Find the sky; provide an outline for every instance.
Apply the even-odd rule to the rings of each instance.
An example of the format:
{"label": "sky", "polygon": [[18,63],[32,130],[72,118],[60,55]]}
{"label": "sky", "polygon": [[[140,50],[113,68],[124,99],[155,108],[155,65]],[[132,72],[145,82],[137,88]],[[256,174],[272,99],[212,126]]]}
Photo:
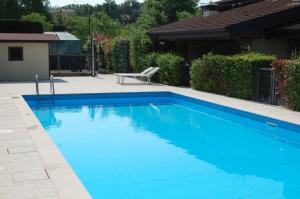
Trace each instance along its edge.
{"label": "sky", "polygon": [[[105,1],[103,0],[50,0],[51,7],[52,6],[63,6],[69,4],[87,4],[87,3],[91,5],[100,4],[101,4]],[[210,1],[211,0],[201,0],[201,3],[206,3]],[[118,3],[121,3],[125,1],[123,0],[114,0]],[[138,0],[139,2],[143,2],[143,0]]]}

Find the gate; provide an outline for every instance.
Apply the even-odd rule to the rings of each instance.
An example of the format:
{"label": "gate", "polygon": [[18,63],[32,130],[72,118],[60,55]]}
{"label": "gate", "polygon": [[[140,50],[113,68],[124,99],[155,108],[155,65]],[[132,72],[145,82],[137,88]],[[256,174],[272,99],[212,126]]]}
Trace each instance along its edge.
{"label": "gate", "polygon": [[84,54],[73,54],[67,55],[63,54],[65,55],[50,55],[49,59],[50,63],[50,68],[51,74],[58,75],[77,75],[75,74],[81,75],[85,75],[85,74],[89,75],[91,74],[91,70],[87,60],[88,60],[86,55]]}
{"label": "gate", "polygon": [[276,87],[277,83],[277,79],[273,68],[259,68],[257,72],[257,77],[256,96],[256,100],[260,102],[276,105],[277,104]]}

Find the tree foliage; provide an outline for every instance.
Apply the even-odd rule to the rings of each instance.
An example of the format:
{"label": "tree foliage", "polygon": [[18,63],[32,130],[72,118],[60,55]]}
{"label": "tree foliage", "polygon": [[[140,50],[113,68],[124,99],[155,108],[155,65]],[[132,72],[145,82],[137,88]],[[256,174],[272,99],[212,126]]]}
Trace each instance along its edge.
{"label": "tree foliage", "polygon": [[131,37],[130,56],[131,64],[134,70],[138,72],[141,72],[143,69],[144,71],[146,55],[150,52],[150,51],[152,44],[151,40],[144,30],[143,31],[137,30]]}
{"label": "tree foliage", "polygon": [[178,20],[177,15],[178,12],[182,12],[185,11],[192,14],[195,14],[197,10],[198,0],[162,0],[160,1],[163,7],[163,9],[167,17],[167,22],[171,22],[176,21]]}
{"label": "tree foliage", "polygon": [[33,12],[38,13],[44,15],[48,17],[49,15],[47,11],[49,5],[49,1],[47,0],[1,0],[0,3],[0,19],[17,19],[24,15],[28,15]]}
{"label": "tree foliage", "polygon": [[53,27],[53,24],[52,23],[47,21],[46,18],[47,17],[38,13],[30,13],[32,14],[22,16],[22,20],[29,22],[38,22],[42,24],[44,31],[51,31]]}
{"label": "tree foliage", "polygon": [[111,64],[114,72],[129,72],[131,71],[130,62],[130,38],[126,37],[119,37],[115,38],[112,45],[111,60],[110,64]]}
{"label": "tree foliage", "polygon": [[144,11],[137,23],[137,26],[142,29],[147,30],[155,26],[162,25],[160,24],[165,24],[167,21],[167,16],[166,16],[164,11],[163,6],[158,0],[146,0],[144,4]]}

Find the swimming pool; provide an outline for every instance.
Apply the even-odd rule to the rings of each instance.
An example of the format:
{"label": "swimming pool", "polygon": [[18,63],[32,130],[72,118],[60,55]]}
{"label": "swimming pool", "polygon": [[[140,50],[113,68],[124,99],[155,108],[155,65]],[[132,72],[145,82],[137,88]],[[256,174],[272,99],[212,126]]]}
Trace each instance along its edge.
{"label": "swimming pool", "polygon": [[300,197],[300,127],[289,123],[221,106],[196,99],[168,92],[148,93],[85,94],[75,95],[33,96],[23,96],[41,123],[89,192],[93,198],[120,199],[178,199],[227,198],[231,199],[240,198],[285,198],[292,199]]}

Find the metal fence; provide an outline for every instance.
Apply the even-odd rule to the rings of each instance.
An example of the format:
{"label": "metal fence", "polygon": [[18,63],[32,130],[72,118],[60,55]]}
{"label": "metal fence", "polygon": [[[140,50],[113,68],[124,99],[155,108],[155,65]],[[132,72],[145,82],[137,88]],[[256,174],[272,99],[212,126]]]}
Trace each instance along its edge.
{"label": "metal fence", "polygon": [[77,55],[50,55],[50,69],[51,71],[62,72],[68,72],[66,71],[75,72],[86,72],[91,71],[87,60],[87,56],[83,54],[79,54]]}
{"label": "metal fence", "polygon": [[274,69],[270,68],[260,68],[257,72],[256,81],[257,79],[256,94],[256,100],[260,102],[276,105],[277,103],[276,87],[277,83],[277,79],[275,74]]}

